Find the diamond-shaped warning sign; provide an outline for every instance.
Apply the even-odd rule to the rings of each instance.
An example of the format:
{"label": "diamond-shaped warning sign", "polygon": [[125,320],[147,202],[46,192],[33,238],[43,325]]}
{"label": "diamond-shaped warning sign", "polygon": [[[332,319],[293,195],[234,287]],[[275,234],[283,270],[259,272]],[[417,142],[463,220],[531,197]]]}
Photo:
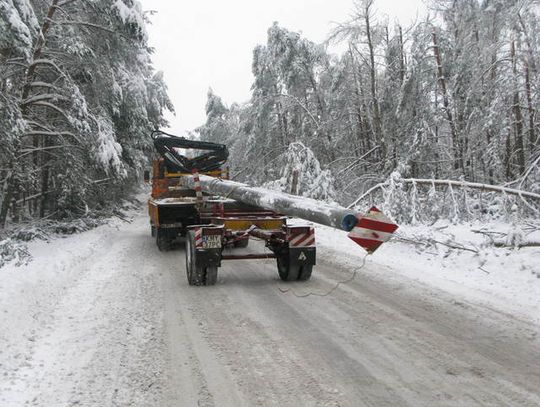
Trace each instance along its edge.
{"label": "diamond-shaped warning sign", "polygon": [[398,225],[393,222],[376,207],[372,207],[367,214],[358,216],[358,222],[349,233],[348,237],[368,251],[368,253],[372,253],[385,242],[389,240],[394,232],[398,229]]}

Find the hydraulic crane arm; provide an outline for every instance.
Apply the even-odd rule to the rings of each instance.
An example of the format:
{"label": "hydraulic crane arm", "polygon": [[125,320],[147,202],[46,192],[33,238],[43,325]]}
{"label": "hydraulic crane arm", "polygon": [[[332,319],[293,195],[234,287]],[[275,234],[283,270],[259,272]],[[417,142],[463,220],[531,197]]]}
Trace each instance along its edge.
{"label": "hydraulic crane arm", "polygon": [[[202,172],[206,172],[218,169],[227,161],[228,155],[228,151],[226,146],[222,144],[191,140],[185,138],[172,135],[159,130],[154,130],[151,135],[155,147],[158,152],[164,159],[169,172],[185,172],[190,173],[195,170]],[[203,153],[191,158],[189,158],[181,153],[179,149],[201,150]]]}

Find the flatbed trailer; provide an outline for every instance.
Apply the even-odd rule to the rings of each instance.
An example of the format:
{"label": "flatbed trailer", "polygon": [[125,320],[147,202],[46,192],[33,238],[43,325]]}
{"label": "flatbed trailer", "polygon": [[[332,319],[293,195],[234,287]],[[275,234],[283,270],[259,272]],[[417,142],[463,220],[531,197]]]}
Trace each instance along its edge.
{"label": "flatbed trailer", "polygon": [[[275,258],[279,277],[285,281],[306,281],[310,279],[316,260],[315,231],[313,227],[308,225],[289,225],[287,217],[275,212],[222,197],[214,197],[202,193],[198,187],[190,188],[185,186],[184,177],[192,177],[194,173],[168,172],[164,159],[154,160],[152,182],[152,195],[148,202],[148,208],[152,234],[160,251],[170,250],[179,239],[185,242],[187,280],[190,285],[214,285],[217,280],[218,269],[224,260],[247,260]],[[231,254],[229,249],[247,247],[251,238],[264,241],[267,250],[263,253],[245,253]],[[221,179],[228,179],[228,172],[225,167],[201,173]],[[195,170],[195,180],[199,173]]]}

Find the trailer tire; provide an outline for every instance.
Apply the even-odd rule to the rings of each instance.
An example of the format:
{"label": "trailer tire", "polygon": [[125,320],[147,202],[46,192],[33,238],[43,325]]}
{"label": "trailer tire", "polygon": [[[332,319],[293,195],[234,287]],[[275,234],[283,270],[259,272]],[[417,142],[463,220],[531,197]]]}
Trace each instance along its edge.
{"label": "trailer tire", "polygon": [[278,273],[282,281],[296,281],[299,277],[300,270],[300,266],[296,264],[291,264],[288,256],[277,256],[277,261]]}
{"label": "trailer tire", "polygon": [[196,256],[195,247],[195,239],[194,232],[188,231],[187,235],[185,248],[186,254],[186,271],[188,283],[190,285],[194,285],[198,286],[203,284],[204,278],[201,267],[196,267],[195,254]]}
{"label": "trailer tire", "polygon": [[158,228],[157,228],[155,232],[156,242],[159,251],[166,251],[170,249],[171,241],[169,237],[165,232],[165,231]]}
{"label": "trailer tire", "polygon": [[217,281],[218,268],[214,266],[215,267],[206,267],[205,285],[209,286],[211,285],[215,285]]}
{"label": "trailer tire", "polygon": [[192,231],[188,231],[186,241],[186,271],[188,283],[190,285],[198,286],[207,285],[215,285],[217,281],[217,276],[218,268],[209,266],[205,267],[196,265],[195,233]]}
{"label": "trailer tire", "polygon": [[304,265],[300,267],[300,269],[298,279],[300,281],[306,281],[310,279],[311,277],[313,266],[314,265]]}

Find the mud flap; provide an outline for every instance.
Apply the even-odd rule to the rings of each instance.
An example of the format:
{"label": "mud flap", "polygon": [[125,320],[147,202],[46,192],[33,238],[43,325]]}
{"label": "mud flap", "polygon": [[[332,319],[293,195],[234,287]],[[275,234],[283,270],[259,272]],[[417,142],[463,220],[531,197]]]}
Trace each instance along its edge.
{"label": "mud flap", "polygon": [[289,249],[289,259],[290,263],[302,266],[305,265],[316,265],[316,247],[293,247]]}
{"label": "mud flap", "polygon": [[197,249],[195,259],[196,266],[207,267],[221,267],[221,249]]}

